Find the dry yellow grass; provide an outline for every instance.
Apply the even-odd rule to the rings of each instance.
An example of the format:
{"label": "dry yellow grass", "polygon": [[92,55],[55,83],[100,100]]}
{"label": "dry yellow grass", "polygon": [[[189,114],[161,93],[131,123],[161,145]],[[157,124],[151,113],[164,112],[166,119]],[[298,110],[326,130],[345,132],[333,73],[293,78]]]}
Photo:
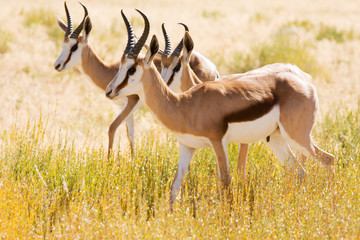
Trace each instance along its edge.
{"label": "dry yellow grass", "polygon": [[[124,47],[124,26],[119,14],[123,8],[129,17],[135,19],[135,30],[139,35],[142,30],[142,23],[134,8],[138,8],[147,14],[151,22],[151,32],[157,34],[162,40],[160,24],[165,21],[172,41],[176,42],[182,37],[183,29],[175,23],[182,22],[188,24],[195,43],[195,49],[210,57],[221,54],[226,59],[230,59],[234,51],[246,53],[255,45],[261,45],[273,36],[283,24],[297,20],[310,22],[316,27],[308,33],[297,27],[291,30],[297,38],[313,46],[309,49],[331,78],[329,83],[315,78],[321,105],[321,116],[339,102],[352,106],[356,105],[360,94],[360,78],[358,68],[360,61],[359,37],[360,33],[360,5],[355,1],[279,1],[195,1],[105,1],[86,1],[94,27],[90,39],[95,51],[108,62],[114,62],[118,60]],[[55,115],[57,126],[62,128],[81,143],[88,137],[96,145],[106,145],[106,128],[119,110],[105,98],[102,92],[93,87],[86,76],[75,69],[60,73],[54,71],[53,64],[61,50],[61,29],[58,29],[60,39],[54,41],[47,33],[47,29],[56,26],[55,18],[52,26],[37,24],[29,26],[25,23],[27,14],[43,9],[52,16],[59,16],[65,19],[65,15],[62,1],[0,1],[3,6],[0,18],[2,29],[12,34],[9,51],[0,55],[0,106],[2,110],[0,117],[0,130],[7,130],[16,117],[19,124],[30,118],[37,119],[41,113],[45,115]],[[316,41],[317,28],[322,24],[332,26],[345,30],[353,30],[355,38],[340,44],[328,40]],[[67,1],[75,24],[79,23],[83,15],[82,9],[76,1]],[[151,118],[147,116],[144,121],[137,116],[144,128],[154,127]],[[120,130],[122,136],[125,132],[123,126]],[[226,69],[219,69],[227,75]],[[136,130],[139,132],[139,123]]]}

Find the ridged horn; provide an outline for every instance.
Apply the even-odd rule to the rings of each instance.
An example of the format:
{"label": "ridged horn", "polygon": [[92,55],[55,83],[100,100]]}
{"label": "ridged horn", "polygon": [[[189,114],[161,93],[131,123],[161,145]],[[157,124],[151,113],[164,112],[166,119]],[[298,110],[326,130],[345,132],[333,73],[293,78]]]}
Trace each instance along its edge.
{"label": "ridged horn", "polygon": [[66,1],[65,0],[64,4],[67,20],[67,29],[65,34],[65,38],[69,36],[72,32],[73,26],[71,16],[67,7]]}
{"label": "ridged horn", "polygon": [[168,35],[165,29],[164,22],[162,25],[162,30],[165,41],[165,48],[163,54],[167,56],[171,54],[171,43]]}
{"label": "ridged horn", "polygon": [[79,35],[80,33],[83,29],[85,19],[88,15],[88,11],[85,5],[80,2],[79,2],[82,7],[84,8],[84,13],[85,11],[84,17],[82,21],[78,27],[74,30],[70,36],[70,38],[74,38],[76,39]]}
{"label": "ridged horn", "polygon": [[127,31],[128,35],[128,41],[125,49],[123,54],[124,56],[127,55],[134,46],[136,42],[136,41],[132,26],[131,25],[127,18],[123,12],[123,10],[121,10],[121,14],[123,19],[126,26]]}
{"label": "ridged horn", "polygon": [[[176,57],[180,57],[179,56],[183,48],[183,37],[180,42],[175,49],[171,55]],[[186,31],[187,31],[188,33],[189,29],[184,23],[177,23],[179,24],[183,26],[184,26],[185,30]]]}
{"label": "ridged horn", "polygon": [[131,59],[135,59],[138,55],[146,41],[150,31],[150,25],[148,20],[144,13],[143,14],[140,10],[136,9],[142,16],[144,20],[145,24],[144,30],[142,35],[135,45],[131,50],[128,55],[127,58]]}

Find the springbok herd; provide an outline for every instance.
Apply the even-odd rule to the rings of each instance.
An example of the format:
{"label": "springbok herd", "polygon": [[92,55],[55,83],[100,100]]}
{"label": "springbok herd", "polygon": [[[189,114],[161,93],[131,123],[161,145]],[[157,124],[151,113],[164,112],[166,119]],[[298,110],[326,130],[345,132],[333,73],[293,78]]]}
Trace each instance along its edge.
{"label": "springbok herd", "polygon": [[[103,62],[94,52],[88,40],[92,25],[87,9],[82,3],[85,15],[79,26],[74,30],[70,13],[64,2],[67,19],[67,24],[60,19],[57,20],[59,26],[65,32],[62,51],[54,66],[56,70],[61,71],[80,64],[85,72],[97,86],[105,91],[106,97],[123,106],[122,110],[110,126],[108,132],[109,141],[108,150],[110,155],[113,144],[115,131],[121,123],[125,121],[132,154],[134,150],[134,123],[133,112],[144,103],[158,122],[174,134],[179,141],[180,153],[178,167],[171,187],[170,206],[171,210],[196,148],[213,147],[217,160],[217,175],[224,188],[229,188],[231,181],[226,144],[233,142],[240,143],[238,162],[238,169],[244,178],[248,144],[263,140],[282,164],[294,169],[299,176],[303,177],[306,173],[300,162],[295,157],[290,147],[301,155],[302,161],[307,157],[313,156],[333,174],[334,156],[317,147],[310,136],[318,107],[318,100],[315,87],[311,84],[312,78],[296,66],[288,63],[275,63],[244,73],[239,73],[220,77],[214,64],[200,53],[193,51],[194,45],[188,28],[184,23],[185,35],[175,49],[171,52],[171,43],[163,23],[162,29],[165,40],[165,50],[160,50],[157,38],[154,34],[149,45],[145,44],[150,31],[149,21],[145,14],[138,10],[145,22],[144,30],[139,40],[135,37],[132,27],[123,11],[120,11],[128,33],[128,40],[120,62],[109,65]],[[145,57],[138,56],[143,46],[147,48]]]}

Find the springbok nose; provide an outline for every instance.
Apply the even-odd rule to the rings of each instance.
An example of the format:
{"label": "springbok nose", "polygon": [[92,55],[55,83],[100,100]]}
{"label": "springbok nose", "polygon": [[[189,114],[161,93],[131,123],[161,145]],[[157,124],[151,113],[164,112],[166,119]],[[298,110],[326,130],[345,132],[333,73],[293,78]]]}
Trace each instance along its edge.
{"label": "springbok nose", "polygon": [[111,92],[112,94],[112,89],[108,90],[106,93],[106,97],[108,97],[109,99]]}
{"label": "springbok nose", "polygon": [[60,70],[59,69],[61,65],[62,64],[57,64],[55,67],[56,70]]}

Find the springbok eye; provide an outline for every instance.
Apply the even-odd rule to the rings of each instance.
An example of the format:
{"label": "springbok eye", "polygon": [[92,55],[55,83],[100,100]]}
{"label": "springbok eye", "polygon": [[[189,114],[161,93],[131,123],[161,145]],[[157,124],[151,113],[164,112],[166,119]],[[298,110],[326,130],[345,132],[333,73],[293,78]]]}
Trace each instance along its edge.
{"label": "springbok eye", "polygon": [[179,62],[173,70],[174,72],[178,72],[179,71],[181,67],[181,63]]}
{"label": "springbok eye", "polygon": [[76,44],[72,46],[71,51],[72,52],[76,51],[78,48],[78,44]]}
{"label": "springbok eye", "polygon": [[131,75],[135,73],[136,69],[135,67],[131,67],[128,71],[128,75]]}

